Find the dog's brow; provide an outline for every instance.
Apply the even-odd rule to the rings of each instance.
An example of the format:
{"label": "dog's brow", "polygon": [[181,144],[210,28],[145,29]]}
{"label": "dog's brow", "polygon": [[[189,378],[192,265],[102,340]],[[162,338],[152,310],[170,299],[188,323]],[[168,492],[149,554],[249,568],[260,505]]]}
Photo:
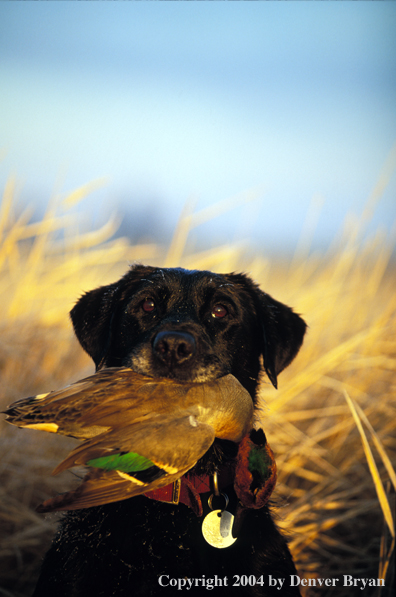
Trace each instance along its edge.
{"label": "dog's brow", "polygon": [[218,287],[220,288],[226,286],[232,286],[233,288],[234,284],[230,283],[224,283],[226,284],[222,284]]}
{"label": "dog's brow", "polygon": [[141,279],[141,281],[146,281],[153,284],[155,283],[151,280],[147,279]]}
{"label": "dog's brow", "polygon": [[[152,277],[154,278],[163,277],[161,278],[165,281],[166,279],[164,271],[161,269],[156,270],[158,271],[153,272]],[[147,281],[150,281],[151,283],[155,283],[150,280]]]}

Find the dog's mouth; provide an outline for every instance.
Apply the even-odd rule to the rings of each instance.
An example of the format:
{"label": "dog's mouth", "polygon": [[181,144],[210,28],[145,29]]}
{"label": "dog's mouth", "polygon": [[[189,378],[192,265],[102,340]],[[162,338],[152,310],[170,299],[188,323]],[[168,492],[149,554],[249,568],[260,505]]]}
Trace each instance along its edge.
{"label": "dog's mouth", "polygon": [[150,346],[144,346],[136,349],[131,353],[128,362],[124,362],[124,366],[128,366],[136,372],[151,377],[162,377],[182,382],[199,383],[203,383],[214,380],[226,375],[231,372],[222,368],[215,357],[202,360],[196,359],[183,358],[183,354],[177,358],[167,355],[164,359],[159,359],[152,351]]}
{"label": "dog's mouth", "polygon": [[191,370],[190,368],[185,369],[178,367],[151,367],[144,358],[137,357],[132,359],[130,367],[136,372],[151,377],[159,377],[166,378],[181,382],[199,383],[203,383],[215,380],[228,374],[230,372],[224,371],[219,371],[214,365],[209,367],[198,367]]}
{"label": "dog's mouth", "polygon": [[226,375],[231,372],[225,369],[218,358],[212,351],[204,350],[193,334],[185,330],[173,330],[159,330],[151,340],[134,348],[124,365],[128,366],[138,373],[151,377],[163,377],[177,381],[195,383],[202,383],[215,380]]}

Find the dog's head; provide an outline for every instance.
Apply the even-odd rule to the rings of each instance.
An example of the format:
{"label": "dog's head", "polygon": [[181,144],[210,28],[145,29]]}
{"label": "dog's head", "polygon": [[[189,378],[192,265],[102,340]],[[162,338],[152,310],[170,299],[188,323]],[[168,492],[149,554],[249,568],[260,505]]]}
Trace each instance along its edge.
{"label": "dog's head", "polygon": [[306,327],[305,322],[289,308],[261,291],[250,278],[242,274],[216,274],[206,271],[191,271],[178,268],[167,269],[137,265],[117,282],[86,293],[70,312],[75,332],[82,346],[93,359],[97,367],[125,366],[145,375],[172,378],[182,381],[204,382],[232,373],[254,397],[259,376],[261,356],[267,374],[273,385],[277,387],[277,376],[295,357],[302,343]]}

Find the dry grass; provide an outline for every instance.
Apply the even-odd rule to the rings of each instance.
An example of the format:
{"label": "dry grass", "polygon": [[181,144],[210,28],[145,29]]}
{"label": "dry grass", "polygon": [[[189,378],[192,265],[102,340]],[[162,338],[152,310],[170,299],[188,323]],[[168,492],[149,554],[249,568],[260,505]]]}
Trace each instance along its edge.
{"label": "dry grass", "polygon": [[[363,242],[364,229],[385,181],[383,176],[359,222],[351,218],[327,255],[311,254],[305,242],[299,246],[292,261],[272,264],[262,256],[249,257],[249,251],[241,247],[225,246],[199,253],[189,250],[188,237],[190,230],[226,207],[222,205],[208,212],[183,214],[167,253],[163,247],[147,244],[132,246],[122,239],[110,240],[115,228],[112,222],[97,231],[84,231],[81,217],[73,216],[70,208],[91,190],[89,184],[61,201],[53,201],[41,222],[29,224],[29,214],[15,215],[13,181],[6,187],[0,213],[0,328],[1,407],[18,398],[58,388],[94,370],[75,340],[66,314],[81,292],[117,279],[134,259],[145,263],[225,271],[248,270],[266,291],[304,315],[310,326],[304,346],[295,362],[280,376],[280,388],[277,392],[264,380],[262,392],[262,422],[277,458],[280,475],[275,497],[280,525],[289,531],[291,546],[301,577],[308,578],[350,575],[357,578],[386,578],[389,587],[394,570],[391,555],[394,543],[396,477],[394,472],[396,448],[395,429],[396,311],[395,272],[390,262],[393,243],[381,234]],[[50,478],[49,473],[68,448],[71,440],[9,427],[1,422],[0,499],[0,595],[19,597],[30,595],[43,553],[47,549],[58,519],[57,515],[43,516],[35,513],[34,507],[53,492],[67,489],[71,477]],[[337,589],[307,588],[305,594],[382,596],[386,593],[376,588],[352,589],[339,584]],[[310,238],[307,229],[302,239]]]}

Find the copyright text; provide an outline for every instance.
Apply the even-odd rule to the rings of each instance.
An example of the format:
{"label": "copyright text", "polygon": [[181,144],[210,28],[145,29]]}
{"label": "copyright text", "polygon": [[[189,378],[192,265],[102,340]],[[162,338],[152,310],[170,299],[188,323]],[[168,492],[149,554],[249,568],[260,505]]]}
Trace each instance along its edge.
{"label": "copyright text", "polygon": [[207,577],[204,575],[198,578],[173,578],[168,575],[162,575],[158,578],[158,582],[161,587],[172,587],[177,591],[188,590],[194,587],[199,587],[211,590],[217,587],[240,587],[260,585],[273,587],[279,590],[286,586],[331,587],[341,586],[358,587],[362,590],[368,587],[372,587],[385,586],[385,580],[377,578],[356,578],[350,575],[343,575],[338,578],[304,578],[297,575],[291,575],[285,578],[277,578],[270,575],[266,576],[262,575],[258,577],[251,575],[233,575],[232,577],[222,576]]}

